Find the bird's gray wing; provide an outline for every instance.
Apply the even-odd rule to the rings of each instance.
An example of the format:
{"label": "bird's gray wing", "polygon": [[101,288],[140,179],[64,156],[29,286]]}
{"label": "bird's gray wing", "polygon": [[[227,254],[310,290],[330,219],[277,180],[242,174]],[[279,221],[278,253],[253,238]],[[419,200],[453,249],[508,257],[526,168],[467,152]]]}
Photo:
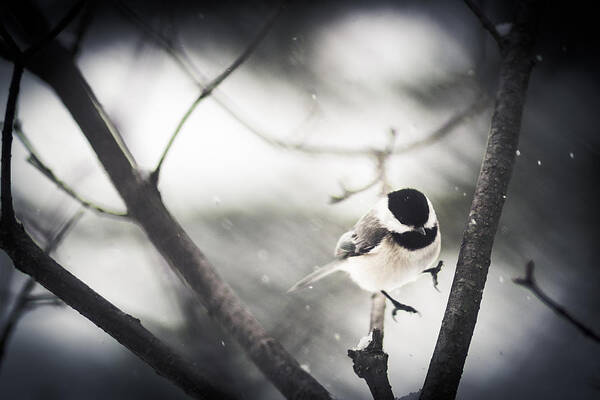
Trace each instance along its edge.
{"label": "bird's gray wing", "polygon": [[341,236],[337,244],[335,252],[336,258],[342,259],[362,255],[372,251],[383,239],[388,234],[388,230],[381,225],[373,210],[362,217],[357,223],[352,230],[345,233]]}

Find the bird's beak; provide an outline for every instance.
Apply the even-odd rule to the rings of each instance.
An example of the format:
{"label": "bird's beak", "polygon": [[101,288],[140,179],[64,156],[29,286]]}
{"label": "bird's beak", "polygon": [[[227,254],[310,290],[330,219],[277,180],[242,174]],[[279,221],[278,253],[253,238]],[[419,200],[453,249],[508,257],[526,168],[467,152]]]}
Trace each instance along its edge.
{"label": "bird's beak", "polygon": [[424,236],[426,235],[426,231],[425,231],[424,227],[418,227],[413,230],[419,233]]}

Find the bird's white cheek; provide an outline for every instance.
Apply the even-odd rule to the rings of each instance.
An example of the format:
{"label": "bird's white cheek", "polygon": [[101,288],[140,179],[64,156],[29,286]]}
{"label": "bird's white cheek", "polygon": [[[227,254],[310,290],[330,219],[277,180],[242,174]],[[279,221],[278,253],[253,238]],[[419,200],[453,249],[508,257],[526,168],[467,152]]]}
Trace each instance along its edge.
{"label": "bird's white cheek", "polygon": [[376,207],[377,213],[377,217],[382,225],[387,229],[394,232],[399,233],[404,233],[410,231],[411,227],[403,224],[398,221],[391,212],[388,207],[388,201],[386,197],[378,203]]}

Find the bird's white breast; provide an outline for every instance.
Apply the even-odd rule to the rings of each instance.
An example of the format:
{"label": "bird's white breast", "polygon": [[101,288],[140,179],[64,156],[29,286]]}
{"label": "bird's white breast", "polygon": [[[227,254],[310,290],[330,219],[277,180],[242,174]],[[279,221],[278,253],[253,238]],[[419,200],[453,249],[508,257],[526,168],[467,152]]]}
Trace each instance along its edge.
{"label": "bird's white breast", "polygon": [[429,268],[438,258],[441,245],[439,230],[432,244],[421,249],[410,251],[396,244],[391,237],[387,237],[370,253],[360,256],[348,258],[341,268],[349,273],[351,277],[362,289],[373,292],[384,290],[389,291],[404,285],[417,279],[425,269]]}

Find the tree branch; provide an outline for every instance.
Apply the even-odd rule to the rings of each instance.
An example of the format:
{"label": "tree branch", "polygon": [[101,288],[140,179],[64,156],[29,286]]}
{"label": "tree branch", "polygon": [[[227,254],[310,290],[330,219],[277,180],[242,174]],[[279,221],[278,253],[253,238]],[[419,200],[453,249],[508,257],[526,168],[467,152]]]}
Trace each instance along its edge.
{"label": "tree branch", "polygon": [[162,165],[174,141],[188,119],[199,104],[203,99],[211,95],[214,89],[217,87],[228,77],[242,64],[249,58],[259,45],[270,30],[278,16],[282,12],[285,2],[282,2],[277,9],[266,22],[254,38],[240,55],[235,59],[233,63],[218,76],[204,87],[199,95],[183,115],[176,128],[169,140],[163,152],[155,169],[152,173],[151,178],[153,182],[157,183]]}
{"label": "tree branch", "polygon": [[[299,364],[275,339],[270,336],[241,302],[230,287],[220,277],[204,255],[165,207],[156,186],[144,178],[135,167],[135,160],[130,159],[118,142],[118,132],[104,111],[70,56],[69,52],[54,41],[28,64],[28,68],[53,88],[82,130],[107,172],[113,184],[125,202],[130,217],[140,225],[150,240],[171,266],[187,281],[206,307],[209,315],[237,340],[248,355],[274,385],[288,398],[299,399],[303,398],[330,399],[330,394],[313,377],[301,368]],[[44,26],[39,24],[33,25],[29,23],[31,14],[39,15],[39,11],[25,1],[29,6],[27,12],[20,13],[18,20],[30,36]]]}
{"label": "tree branch", "polygon": [[184,360],[171,349],[143,327],[139,320],[123,312],[98,294],[54,261],[35,245],[20,225],[14,225],[6,229],[2,229],[0,236],[0,247],[6,251],[17,269],[32,277],[43,286],[117,340],[154,369],[159,374],[173,382],[191,396],[198,399],[231,398],[229,395],[213,387],[198,371],[198,367]]}
{"label": "tree branch", "polygon": [[20,86],[20,82],[24,71],[23,66],[20,61],[14,63],[6,108],[2,134],[2,144],[0,180],[1,196],[1,208],[0,225],[5,226],[11,226],[16,224],[16,220],[13,205],[11,185],[11,164],[12,128],[16,111],[16,107]]}
{"label": "tree branch", "polygon": [[203,88],[202,82],[207,78],[198,71],[186,53],[181,49],[175,47],[170,39],[164,36],[158,32],[151,26],[147,23],[132,9],[124,2],[120,0],[114,0],[112,3],[127,21],[141,30],[143,34],[153,41],[158,46],[169,55],[185,74],[197,85]]}
{"label": "tree branch", "polygon": [[388,355],[382,350],[383,342],[383,333],[378,329],[374,329],[370,334],[370,340],[367,346],[363,348],[354,349],[348,350],[348,355],[353,361],[353,367],[356,374],[361,378],[365,379],[368,385],[374,400],[395,400],[387,375],[388,366],[387,368]]}
{"label": "tree branch", "polygon": [[477,17],[480,21],[484,29],[488,31],[492,36],[497,43],[502,50],[506,44],[504,39],[497,30],[494,25],[487,17],[479,7],[471,0],[464,0],[466,4]]}
{"label": "tree branch", "polygon": [[42,160],[23,130],[20,121],[16,121],[14,124],[14,131],[17,137],[29,153],[27,161],[60,189],[84,207],[101,214],[117,217],[127,217],[127,213],[108,209],[82,197],[70,186],[60,179],[54,173]]}
{"label": "tree branch", "polygon": [[553,300],[540,289],[534,278],[534,268],[535,266],[533,261],[529,261],[526,266],[526,273],[525,277],[512,279],[514,283],[523,286],[528,289],[543,303],[558,315],[565,319],[576,328],[584,335],[596,342],[600,342],[600,335],[595,332],[588,326],[571,315],[564,307]]}
{"label": "tree branch", "polygon": [[420,398],[424,400],[435,399],[454,399],[457,391],[476,321],[488,271],[493,243],[516,156],[521,121],[529,79],[533,62],[534,39],[541,1],[527,0],[519,3],[514,27],[507,37],[507,45],[502,54],[499,86],[486,149],[483,160],[464,234],[456,270],[447,306],[435,349]]}
{"label": "tree branch", "polygon": [[[366,347],[348,350],[348,355],[353,361],[353,368],[358,377],[365,379],[374,399],[380,400],[395,399],[388,378],[387,369],[388,354],[383,351],[384,324],[386,305],[386,298],[382,292],[380,293],[374,293],[371,298],[372,303],[371,308],[369,326],[369,333],[371,341]],[[386,170],[388,158],[392,153],[394,147],[397,134],[394,129],[390,129],[389,134],[388,142],[384,151],[376,154],[378,175],[377,181],[382,183],[381,194],[386,195],[391,188],[387,179]]]}
{"label": "tree branch", "polygon": [[[1,368],[7,345],[15,330],[18,323],[25,313],[33,309],[32,305],[44,305],[44,303],[39,303],[40,299],[55,302],[56,298],[53,294],[51,297],[46,296],[43,298],[30,296],[36,285],[35,281],[32,277],[28,277],[15,299],[13,308],[8,315],[5,323],[0,334],[0,368]],[[45,255],[50,255],[60,244],[66,235],[78,220],[83,216],[83,212],[80,210],[67,220],[52,237],[47,239],[44,251]]]}

